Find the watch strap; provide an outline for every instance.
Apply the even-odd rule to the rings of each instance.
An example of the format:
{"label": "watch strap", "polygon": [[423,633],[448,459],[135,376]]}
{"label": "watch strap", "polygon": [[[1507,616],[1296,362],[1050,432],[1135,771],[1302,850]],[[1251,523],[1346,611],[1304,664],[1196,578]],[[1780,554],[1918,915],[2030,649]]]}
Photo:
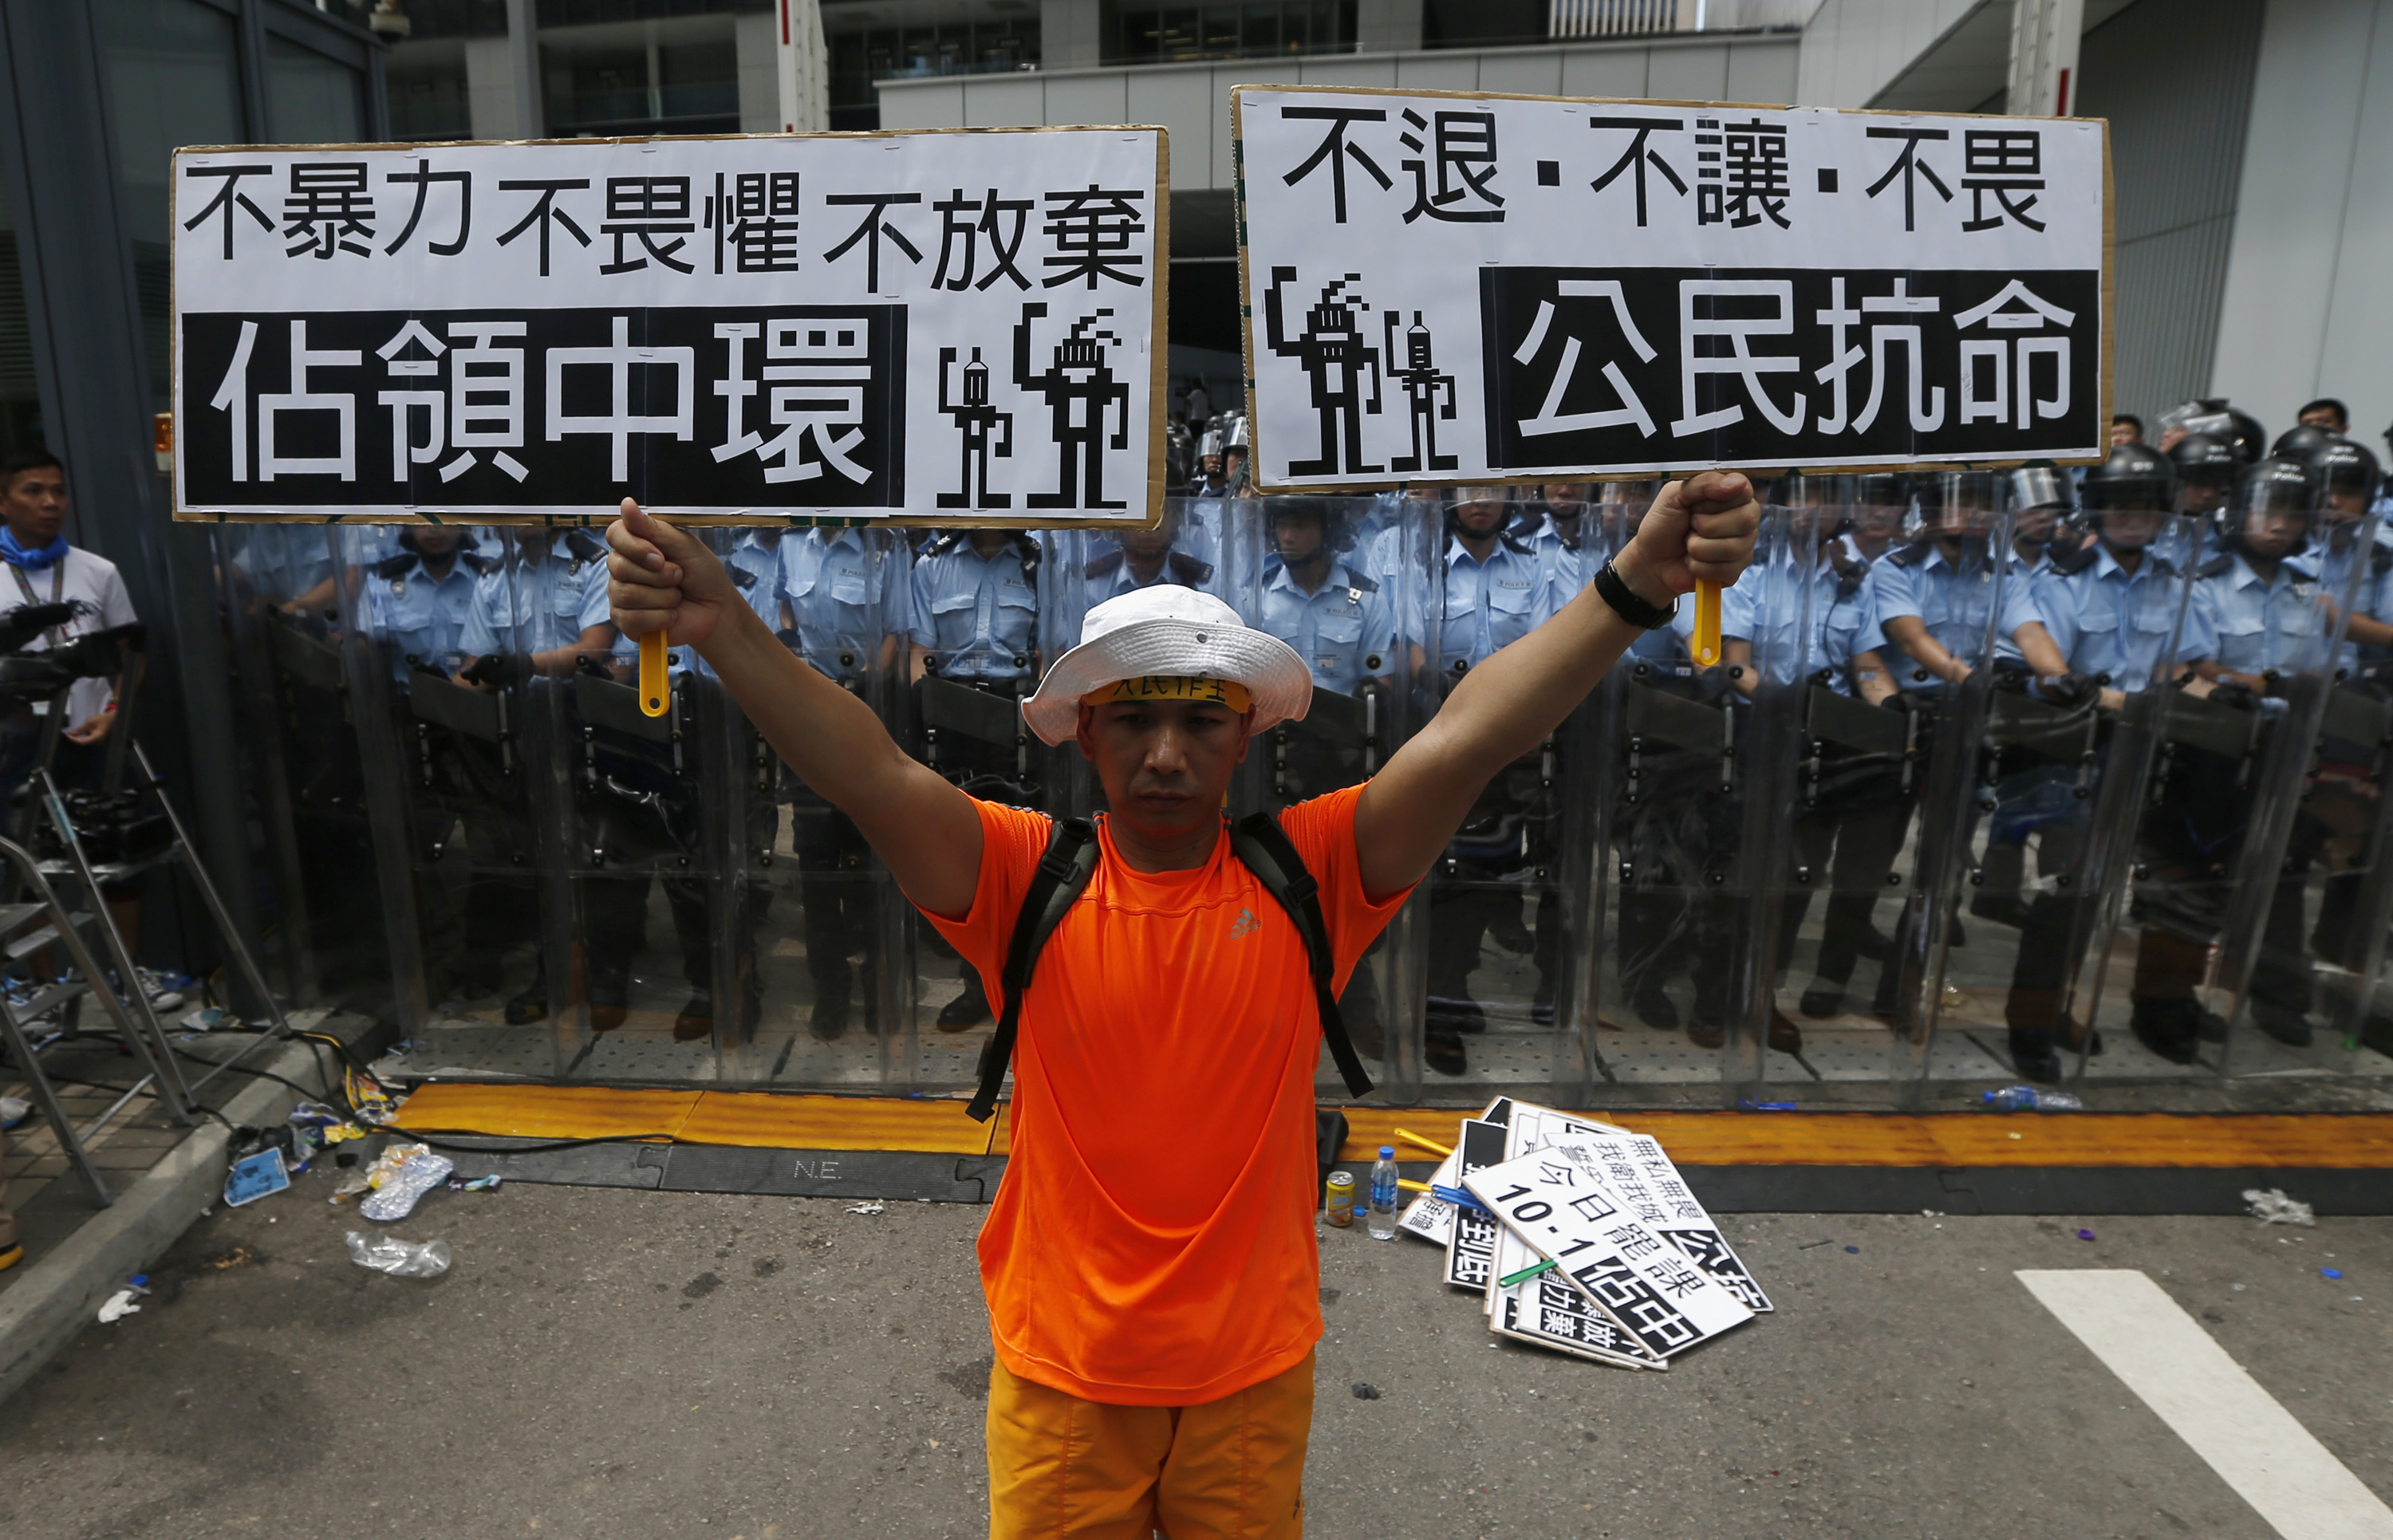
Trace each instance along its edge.
{"label": "watch strap", "polygon": [[1593,585],[1600,595],[1625,621],[1641,630],[1653,631],[1669,625],[1677,611],[1677,600],[1666,607],[1654,606],[1640,598],[1618,574],[1613,562],[1608,558],[1594,579]]}

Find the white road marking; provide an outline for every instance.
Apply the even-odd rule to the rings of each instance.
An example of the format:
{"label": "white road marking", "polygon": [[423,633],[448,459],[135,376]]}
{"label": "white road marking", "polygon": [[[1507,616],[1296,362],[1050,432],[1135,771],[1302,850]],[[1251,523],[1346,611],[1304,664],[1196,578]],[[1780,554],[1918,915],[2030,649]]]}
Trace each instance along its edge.
{"label": "white road marking", "polygon": [[2156,1283],[2141,1272],[2124,1270],[2017,1271],[2019,1280],[2286,1540],[2393,1540],[2393,1512],[2256,1381]]}

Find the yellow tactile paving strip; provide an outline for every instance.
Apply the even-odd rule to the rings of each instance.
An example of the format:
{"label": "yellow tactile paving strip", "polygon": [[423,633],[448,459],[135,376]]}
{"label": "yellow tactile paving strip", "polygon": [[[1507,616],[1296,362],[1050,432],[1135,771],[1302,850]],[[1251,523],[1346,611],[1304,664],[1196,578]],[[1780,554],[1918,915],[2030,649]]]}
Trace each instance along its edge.
{"label": "yellow tactile paving strip", "polygon": [[[2393,1168],[2393,1115],[1997,1115],[1759,1114],[1722,1112],[1589,1114],[1656,1138],[1680,1165],[1719,1166]],[[1010,1107],[986,1126],[970,1121],[961,1101],[506,1084],[435,1084],[419,1089],[402,1109],[400,1123],[414,1130],[552,1139],[660,1137],[689,1143],[796,1149],[908,1151],[964,1155],[1007,1153]],[[1407,1161],[1434,1157],[1397,1138],[1398,1127],[1449,1142],[1461,1114],[1453,1109],[1346,1108],[1350,1132],[1340,1158],[1366,1161],[1381,1143],[1394,1143]]]}
{"label": "yellow tactile paving strip", "polygon": [[[1864,1114],[1597,1113],[1584,1115],[1655,1137],[1679,1164],[1697,1166],[1769,1166],[2376,1168],[2393,1167],[2393,1116],[2372,1115],[1955,1114],[1917,1116]],[[1399,1126],[1441,1142],[1451,1142],[1458,1118],[1456,1113],[1348,1108],[1349,1136],[1341,1159],[1368,1159],[1381,1143],[1397,1143],[1403,1159],[1435,1158],[1402,1144],[1393,1131]]]}

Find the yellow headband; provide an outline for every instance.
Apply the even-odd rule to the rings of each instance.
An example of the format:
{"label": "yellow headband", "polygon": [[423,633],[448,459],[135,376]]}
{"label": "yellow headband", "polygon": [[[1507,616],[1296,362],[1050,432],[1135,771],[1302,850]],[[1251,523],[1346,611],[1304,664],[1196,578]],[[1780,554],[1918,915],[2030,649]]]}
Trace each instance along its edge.
{"label": "yellow headband", "polygon": [[1204,676],[1149,675],[1124,679],[1089,693],[1081,698],[1091,704],[1149,699],[1176,699],[1221,704],[1235,713],[1243,714],[1252,709],[1249,691],[1237,682]]}

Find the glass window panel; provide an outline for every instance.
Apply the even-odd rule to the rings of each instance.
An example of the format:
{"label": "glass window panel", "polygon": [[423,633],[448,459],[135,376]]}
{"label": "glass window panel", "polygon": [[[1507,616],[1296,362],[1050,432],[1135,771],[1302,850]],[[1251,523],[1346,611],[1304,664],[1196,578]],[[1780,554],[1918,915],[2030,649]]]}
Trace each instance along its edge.
{"label": "glass window panel", "polygon": [[284,37],[268,35],[267,54],[267,88],[269,127],[275,143],[356,142],[367,137],[364,83],[360,72]]}

